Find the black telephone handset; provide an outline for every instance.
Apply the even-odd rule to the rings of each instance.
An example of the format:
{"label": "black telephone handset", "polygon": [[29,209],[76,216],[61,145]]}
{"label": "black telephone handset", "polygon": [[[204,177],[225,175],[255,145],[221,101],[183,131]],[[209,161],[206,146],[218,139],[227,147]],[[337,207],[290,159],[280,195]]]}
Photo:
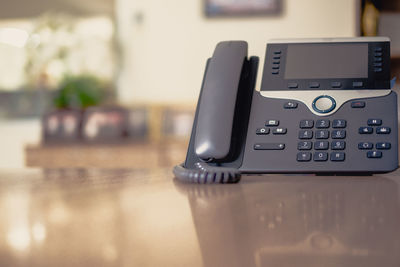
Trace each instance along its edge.
{"label": "black telephone handset", "polygon": [[390,172],[398,168],[398,139],[397,94],[390,87],[390,40],[385,37],[358,37],[353,38],[302,39],[270,40],[267,46],[260,90],[255,90],[255,85],[258,63],[258,57],[247,57],[247,43],[243,41],[231,41],[219,43],[207,64],[196,112],[185,163],[174,168],[174,174],[180,180],[198,183],[228,183],[240,181],[240,174],[289,173],[332,174],[369,174]]}
{"label": "black telephone handset", "polygon": [[[185,164],[174,167],[174,175],[181,180],[203,183],[227,183],[239,181],[240,175],[234,162],[240,156],[251,104],[251,99],[255,81],[256,69],[258,65],[258,57],[247,58],[248,44],[243,41],[228,41],[219,43],[216,47],[212,57],[208,60],[198,104],[187,158]],[[220,167],[221,161],[228,165],[233,162],[232,167]]]}

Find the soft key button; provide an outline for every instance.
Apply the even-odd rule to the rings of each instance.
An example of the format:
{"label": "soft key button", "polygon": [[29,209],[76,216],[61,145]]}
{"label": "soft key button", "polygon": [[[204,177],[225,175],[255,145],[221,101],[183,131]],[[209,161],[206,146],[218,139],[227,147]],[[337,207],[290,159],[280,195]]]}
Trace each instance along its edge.
{"label": "soft key button", "polygon": [[313,109],[317,112],[320,113],[327,113],[333,110],[336,106],[336,101],[330,96],[326,95],[322,95],[315,98],[312,104]]}

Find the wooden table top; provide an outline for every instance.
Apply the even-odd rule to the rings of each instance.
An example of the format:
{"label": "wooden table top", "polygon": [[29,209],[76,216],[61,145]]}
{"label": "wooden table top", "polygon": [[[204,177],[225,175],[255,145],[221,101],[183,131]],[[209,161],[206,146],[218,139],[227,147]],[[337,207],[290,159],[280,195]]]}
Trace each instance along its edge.
{"label": "wooden table top", "polygon": [[203,185],[183,184],[174,180],[170,169],[137,170],[65,169],[44,170],[40,169],[0,171],[0,266],[159,266],[215,266],[322,267],[400,267],[400,200],[399,196],[400,172],[366,177],[352,177],[289,175],[244,176],[239,184],[229,185]]}

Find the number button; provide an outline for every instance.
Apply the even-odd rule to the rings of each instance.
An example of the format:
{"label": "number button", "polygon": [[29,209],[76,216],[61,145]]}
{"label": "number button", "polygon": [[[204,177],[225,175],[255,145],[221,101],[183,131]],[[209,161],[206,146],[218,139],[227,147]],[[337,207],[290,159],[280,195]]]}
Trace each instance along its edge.
{"label": "number button", "polygon": [[300,141],[302,142],[298,142],[298,150],[311,150],[312,148],[312,142],[308,141]]}
{"label": "number button", "polygon": [[314,146],[315,150],[327,150],[329,147],[329,142],[327,141],[317,141]]}
{"label": "number button", "polygon": [[330,121],[328,120],[317,120],[316,123],[316,128],[329,128],[330,125]]}
{"label": "number button", "polygon": [[346,126],[346,120],[340,119],[335,119],[337,120],[333,120],[332,127],[335,128],[345,128]]}
{"label": "number button", "polygon": [[328,157],[328,153],[324,152],[315,152],[314,155],[314,161],[327,161]]}
{"label": "number button", "polygon": [[346,143],[343,141],[334,141],[333,143],[332,141],[331,148],[333,150],[344,150],[345,148]]}
{"label": "number button", "polygon": [[311,153],[309,152],[299,152],[297,155],[297,161],[302,161],[300,162],[309,161],[311,160]]}
{"label": "number button", "polygon": [[332,133],[332,139],[344,139],[346,136],[346,131],[344,130],[333,130]]}
{"label": "number button", "polygon": [[299,139],[312,139],[313,135],[313,132],[310,130],[300,130],[299,133]]}
{"label": "number button", "polygon": [[345,153],[343,152],[332,152],[331,155],[331,161],[344,161],[345,159]]}
{"label": "number button", "polygon": [[329,131],[327,130],[317,130],[315,133],[315,138],[318,139],[328,139],[329,137]]}
{"label": "number button", "polygon": [[300,123],[300,128],[313,128],[314,125],[314,121],[312,120],[301,120]]}

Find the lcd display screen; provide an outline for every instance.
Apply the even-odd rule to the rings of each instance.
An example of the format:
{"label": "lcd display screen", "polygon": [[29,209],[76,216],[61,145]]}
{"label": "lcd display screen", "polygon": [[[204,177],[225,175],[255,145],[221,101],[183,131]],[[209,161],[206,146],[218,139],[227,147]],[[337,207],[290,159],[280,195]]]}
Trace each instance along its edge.
{"label": "lcd display screen", "polygon": [[368,44],[353,44],[341,43],[339,44],[289,44],[287,49],[286,64],[284,76],[285,79],[324,79],[357,78],[368,78]]}

